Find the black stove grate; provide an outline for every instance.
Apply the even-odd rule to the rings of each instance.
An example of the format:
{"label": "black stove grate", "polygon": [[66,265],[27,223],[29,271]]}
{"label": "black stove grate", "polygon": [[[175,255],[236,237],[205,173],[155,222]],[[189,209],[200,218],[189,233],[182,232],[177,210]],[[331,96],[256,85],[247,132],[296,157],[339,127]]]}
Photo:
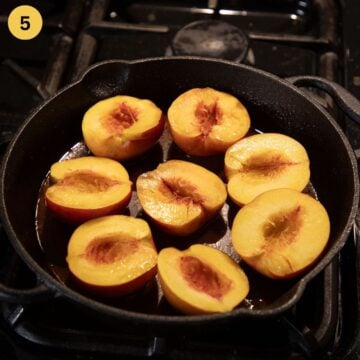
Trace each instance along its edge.
{"label": "black stove grate", "polygon": [[127,60],[158,56],[167,56],[172,54],[171,43],[177,32],[190,23],[201,20],[220,20],[238,27],[247,33],[250,42],[249,51],[245,63],[271,72],[283,77],[295,75],[317,73],[319,68],[318,60],[321,53],[335,50],[337,40],[334,25],[337,21],[337,8],[332,0],[310,1],[277,1],[275,6],[269,7],[264,0],[256,2],[259,10],[255,11],[253,2],[220,1],[216,10],[209,10],[202,1],[197,2],[167,1],[148,2],[144,1],[130,1],[120,2],[105,0],[95,0],[89,14],[88,19],[77,43],[75,59],[72,74],[72,80],[82,74],[91,63],[114,58]]}
{"label": "black stove grate", "polygon": [[1,126],[0,139],[0,144],[8,141],[25,118],[27,114],[61,86],[68,62],[73,43],[73,35],[79,23],[83,6],[81,1],[68,2],[67,6],[65,2],[59,1],[48,2],[40,1],[28,1],[27,4],[36,7],[41,13],[44,19],[44,26],[38,37],[28,41],[19,41],[11,35],[7,27],[7,14],[17,6],[24,2],[18,1],[12,2],[1,2],[0,7],[0,41],[2,45],[0,49],[0,97],[0,122]]}

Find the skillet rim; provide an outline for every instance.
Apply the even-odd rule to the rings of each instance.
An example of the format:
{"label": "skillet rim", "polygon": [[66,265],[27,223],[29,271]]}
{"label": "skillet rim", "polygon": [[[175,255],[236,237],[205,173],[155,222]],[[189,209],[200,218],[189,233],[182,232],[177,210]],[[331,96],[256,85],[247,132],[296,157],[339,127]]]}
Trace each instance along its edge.
{"label": "skillet rim", "polygon": [[[281,78],[276,75],[254,67],[225,60],[192,56],[175,56],[171,57],[153,57],[130,61],[114,59],[102,61],[92,65],[76,80],[61,89],[34,109],[19,128],[7,148],[1,166],[0,190],[1,198],[1,217],[6,231],[15,250],[35,274],[38,280],[55,293],[53,297],[66,297],[72,301],[88,307],[96,311],[125,320],[147,322],[162,325],[170,323],[174,325],[187,324],[194,324],[215,323],[237,317],[263,318],[278,315],[293,307],[304,291],[308,282],[322,271],[343,247],[353,226],[358,208],[359,196],[359,180],[357,174],[357,161],[353,150],[345,134],[332,116],[319,104],[304,93],[300,88]],[[215,63],[246,70],[279,83],[306,100],[326,117],[345,149],[350,161],[353,174],[352,178],[354,190],[350,214],[340,235],[331,249],[304,275],[292,286],[293,294],[285,303],[273,309],[257,309],[237,308],[229,312],[223,313],[192,316],[193,315],[172,315],[150,314],[121,309],[103,303],[81,294],[61,283],[47,271],[39,265],[22,245],[12,226],[5,207],[5,198],[4,193],[6,168],[16,144],[22,133],[29,125],[38,112],[63,93],[83,82],[90,73],[99,67],[117,63],[129,66],[136,64],[160,61],[170,62],[175,61],[197,61],[207,63]]]}

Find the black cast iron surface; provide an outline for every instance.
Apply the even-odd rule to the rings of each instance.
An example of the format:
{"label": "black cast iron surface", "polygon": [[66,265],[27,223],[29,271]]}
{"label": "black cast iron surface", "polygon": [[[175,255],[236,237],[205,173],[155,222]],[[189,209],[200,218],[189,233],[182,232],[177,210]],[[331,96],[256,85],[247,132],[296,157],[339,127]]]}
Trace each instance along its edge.
{"label": "black cast iron surface", "polygon": [[[79,305],[97,311],[86,314],[100,322],[105,319],[109,328],[118,326],[118,321],[132,332],[156,335],[154,348],[167,348],[169,340],[185,333],[195,336],[208,333],[210,338],[219,327],[227,328],[238,323],[237,317],[245,314],[260,320],[264,315],[280,314],[300,299],[302,288],[295,285],[264,309],[252,309],[240,308],[228,314],[194,317],[147,314],[126,311],[94,301],[81,295],[55,280],[47,271],[42,252],[34,242],[33,218],[26,216],[36,205],[38,189],[51,163],[80,138],[80,129],[81,114],[94,102],[111,94],[124,92],[150,98],[164,108],[186,87],[195,83],[204,86],[215,79],[215,74],[210,81],[207,73],[218,74],[215,87],[237,94],[245,103],[254,119],[254,126],[265,131],[273,129],[290,134],[301,141],[308,150],[312,163],[312,180],[319,197],[329,211],[333,228],[331,247],[327,255],[328,260],[307,274],[308,280],[314,277],[342,246],[352,221],[354,207],[357,202],[358,188],[353,172],[356,168],[349,148],[339,129],[327,113],[318,106],[313,104],[295,88],[273,76],[262,73],[252,68],[214,60],[162,58],[128,63],[113,61],[98,65],[88,72],[81,82],[60,93],[52,100],[46,103],[28,120],[9,148],[4,164],[7,169],[2,193],[6,200],[6,208],[12,220],[12,226],[21,241],[11,238],[15,247],[28,264],[47,285]],[[346,175],[347,185],[341,188],[336,182],[338,172]],[[284,107],[278,107],[280,97],[286,98],[288,104]],[[12,311],[11,316],[16,321],[22,311]],[[304,345],[305,352],[313,353],[311,346]],[[21,200],[23,205],[20,209],[14,205]],[[315,119],[310,125],[305,119]],[[322,143],[316,135],[322,133]],[[33,146],[40,143],[42,138],[42,147]],[[229,335],[226,340],[236,340]],[[290,123],[288,116],[289,111],[292,115]],[[272,93],[278,97],[275,102]],[[31,171],[32,177],[25,177]],[[224,347],[224,339],[219,343]],[[282,330],[277,332],[281,338]],[[328,285],[337,285],[330,281]],[[166,94],[161,90],[166,87]],[[335,179],[328,183],[328,178]],[[295,337],[302,337],[297,332]],[[27,186],[23,186],[24,178]],[[334,196],[335,188],[338,196]]]}

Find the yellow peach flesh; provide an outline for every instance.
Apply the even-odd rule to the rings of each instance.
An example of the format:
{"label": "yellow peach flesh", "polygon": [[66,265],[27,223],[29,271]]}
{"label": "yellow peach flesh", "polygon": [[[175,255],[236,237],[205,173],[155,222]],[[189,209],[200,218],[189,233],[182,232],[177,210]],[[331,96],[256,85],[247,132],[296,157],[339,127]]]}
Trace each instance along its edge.
{"label": "yellow peach flesh", "polygon": [[176,228],[181,228],[191,222],[196,228],[198,223],[202,220],[203,214],[201,206],[191,201],[191,198],[187,197],[181,197],[174,192],[169,191],[168,187],[164,185],[164,180],[155,173],[150,173],[146,175],[141,175],[137,182],[138,196],[142,206],[148,214],[165,225],[168,224]]}
{"label": "yellow peach flesh", "polygon": [[247,204],[258,195],[268,190],[279,188],[290,188],[295,190],[302,191],[309,182],[310,176],[309,158],[305,149],[299,142],[285,135],[272,133],[268,133],[250,136],[241,140],[230,147],[225,154],[225,173],[228,179],[228,191],[229,195],[234,202],[239,205]]}
{"label": "yellow peach flesh", "polygon": [[207,155],[215,153],[224,152],[229,146],[243,137],[249,129],[250,125],[250,119],[246,109],[236,98],[229,94],[209,88],[194,88],[180,95],[171,105],[168,111],[168,116],[171,132],[175,141],[180,148],[192,155]]}
{"label": "yellow peach flesh", "polygon": [[216,249],[203,245],[196,244],[184,251],[180,251],[175,248],[168,248],[164,249],[159,253],[158,264],[158,269],[160,281],[166,298],[174,307],[187,314],[198,314],[222,312],[230,311],[242,301],[248,293],[249,289],[248,279],[237,263],[236,263],[227,255]]}
{"label": "yellow peach flesh", "polygon": [[219,177],[205,168],[195,164],[179,160],[171,160],[165,163],[160,164],[156,170],[143,174],[138,177],[136,185],[138,197],[145,212],[160,225],[169,232],[180,235],[188,234],[196,230],[208,219],[218,212],[225,202],[227,194],[225,186]]}
{"label": "yellow peach flesh", "polygon": [[139,153],[146,151],[160,136],[163,129],[163,120],[162,111],[152,101],[145,99],[141,99],[134,97],[121,95],[100,101],[94,105],[85,113],[82,124],[82,130],[85,142],[93,154],[100,156],[107,157],[119,160],[128,158]]}
{"label": "yellow peach flesh", "polygon": [[291,189],[278,189],[265,192],[239,210],[234,220],[232,228],[232,243],[237,253],[251,266],[266,276],[273,278],[288,278],[296,275],[315,262],[324,249],[328,241],[330,232],[330,222],[326,211],[320,202],[310,196]]}
{"label": "yellow peach flesh", "polygon": [[47,189],[46,194],[47,199],[61,206],[76,209],[94,209],[106,207],[117,203],[126,197],[131,193],[131,182],[128,174],[125,168],[120,164],[112,160],[104,158],[88,157],[83,157],[74,159],[62,161],[52,165],[50,173],[51,179],[54,184]]}
{"label": "yellow peach flesh", "polygon": [[79,279],[85,283],[97,286],[109,287],[128,283],[155,267],[157,260],[157,253],[154,246],[150,229],[145,221],[127,216],[117,215],[98,218],[91,220],[79,226],[74,232],[70,239],[68,246],[68,254],[66,259],[68,263],[70,271]]}

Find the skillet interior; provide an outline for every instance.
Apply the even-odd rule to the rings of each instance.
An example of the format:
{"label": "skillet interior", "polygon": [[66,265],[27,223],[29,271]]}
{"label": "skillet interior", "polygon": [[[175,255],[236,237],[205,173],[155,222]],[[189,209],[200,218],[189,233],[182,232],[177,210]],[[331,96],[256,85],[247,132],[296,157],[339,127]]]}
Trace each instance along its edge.
{"label": "skillet interior", "polygon": [[[173,100],[182,92],[191,88],[210,86],[233,94],[241,99],[249,111],[254,127],[265,132],[279,132],[292,136],[303,144],[309,153],[311,164],[311,181],[320,200],[328,210],[332,227],[329,245],[324,256],[311,271],[301,278],[286,284],[276,296],[259,309],[253,310],[245,306],[225,315],[199,316],[198,320],[213,320],[242,315],[259,316],[276,314],[294,304],[301,294],[305,282],[317,274],[340,249],[345,241],[354,217],[354,211],[357,201],[357,186],[355,175],[355,162],[346,139],[326,113],[314,105],[295,89],[276,78],[251,68],[220,61],[185,58],[153,59],[128,63],[114,61],[95,66],[80,82],[62,91],[36,111],[23,126],[10,146],[4,160],[2,176],[2,187],[3,217],[7,231],[15,248],[34,271],[51,287],[77,302],[107,313],[117,315],[121,317],[162,323],[176,320],[176,324],[190,319],[186,315],[182,317],[142,314],[148,310],[124,311],[113,306],[105,306],[78,294],[56,280],[49,272],[48,263],[38,243],[34,224],[36,205],[41,184],[53,162],[57,161],[75,144],[81,140],[81,122],[84,112],[93,104],[101,99],[119,94],[126,94],[150,99],[165,111]],[[152,150],[153,160],[160,156],[156,151],[162,151],[158,146]],[[176,156],[182,156],[177,147],[171,147]],[[223,231],[220,220],[218,232]],[[137,166],[135,161],[131,166]]]}

